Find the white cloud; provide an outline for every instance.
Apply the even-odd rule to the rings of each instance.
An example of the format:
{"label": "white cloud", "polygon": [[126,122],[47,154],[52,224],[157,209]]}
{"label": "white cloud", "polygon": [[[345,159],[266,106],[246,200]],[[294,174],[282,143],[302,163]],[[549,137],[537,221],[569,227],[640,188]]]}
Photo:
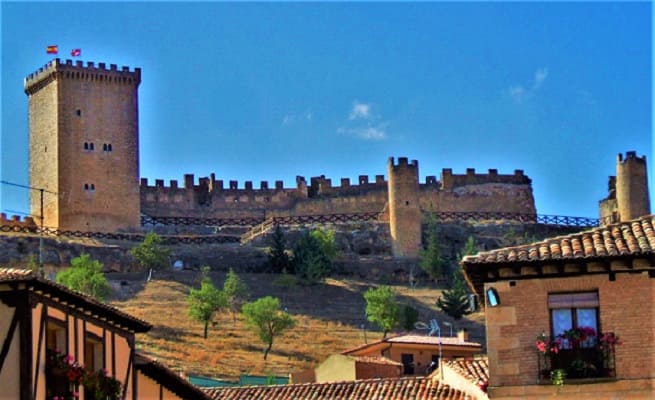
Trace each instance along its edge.
{"label": "white cloud", "polygon": [[548,76],[548,69],[544,67],[545,68],[540,68],[535,71],[534,76],[532,83],[528,89],[523,85],[517,85],[511,86],[508,90],[508,94],[515,102],[520,103],[530,98],[534,97],[546,80]]}
{"label": "white cloud", "polygon": [[535,73],[534,81],[533,86],[533,90],[538,90],[541,86],[548,76],[548,69],[546,68],[539,68]]}
{"label": "white cloud", "polygon": [[313,111],[309,110],[305,112],[300,114],[288,114],[283,117],[282,121],[282,125],[288,125],[303,121],[312,121],[313,119]]}
{"label": "white cloud", "polygon": [[363,119],[368,119],[372,118],[371,112],[371,108],[370,104],[361,103],[355,100],[352,107],[349,117],[350,120]]}
{"label": "white cloud", "polygon": [[336,130],[338,134],[348,135],[359,139],[376,141],[383,140],[387,139],[387,123],[383,123],[375,126],[355,127],[341,127]]}

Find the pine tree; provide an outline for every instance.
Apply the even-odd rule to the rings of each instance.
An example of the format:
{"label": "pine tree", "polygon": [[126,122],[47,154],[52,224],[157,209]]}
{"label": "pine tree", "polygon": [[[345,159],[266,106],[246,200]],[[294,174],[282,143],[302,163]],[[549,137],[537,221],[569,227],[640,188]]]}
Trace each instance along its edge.
{"label": "pine tree", "polygon": [[421,250],[419,255],[420,259],[420,267],[433,279],[438,279],[443,277],[444,271],[444,261],[441,255],[441,253],[438,226],[434,217],[435,216],[431,216],[428,222],[427,231],[427,247]]}
{"label": "pine tree", "polygon": [[242,306],[246,301],[248,296],[248,287],[234,271],[232,268],[230,268],[223,286],[223,291],[227,299],[228,306],[232,313],[234,326],[236,323],[236,315],[240,310]]}
{"label": "pine tree", "polygon": [[270,250],[269,257],[269,262],[273,273],[293,273],[289,257],[286,251],[286,239],[280,225],[276,225],[272,238],[273,243]]}
{"label": "pine tree", "polygon": [[468,293],[461,270],[457,269],[453,272],[453,289],[445,290],[440,298],[436,302],[437,306],[444,312],[455,320],[459,320],[465,315],[470,314],[469,306]]}

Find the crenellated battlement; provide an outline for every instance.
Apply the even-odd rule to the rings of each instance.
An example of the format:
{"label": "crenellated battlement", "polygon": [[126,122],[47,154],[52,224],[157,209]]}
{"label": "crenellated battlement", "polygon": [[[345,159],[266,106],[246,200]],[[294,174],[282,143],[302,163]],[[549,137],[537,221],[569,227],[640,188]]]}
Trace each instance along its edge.
{"label": "crenellated battlement", "polygon": [[394,157],[389,157],[388,162],[388,166],[394,169],[394,170],[403,169],[418,169],[418,161],[413,159],[410,163],[407,157],[398,157],[397,163],[395,163],[395,161]]}
{"label": "crenellated battlement", "polygon": [[14,215],[8,218],[6,213],[0,213],[0,226],[22,227],[27,228],[37,228],[37,225],[34,220],[31,216],[26,216],[21,219],[21,217],[17,215]]}
{"label": "crenellated battlement", "polygon": [[154,185],[149,185],[149,178],[140,178],[140,184],[141,190],[150,191],[155,190],[160,192],[193,191],[205,191],[211,193],[219,193],[223,192],[230,193],[254,194],[258,192],[265,192],[269,194],[273,192],[308,192],[307,197],[335,194],[334,195],[346,193],[357,193],[368,190],[386,190],[387,184],[384,175],[375,175],[373,182],[368,175],[358,175],[357,184],[352,184],[349,178],[341,178],[339,186],[332,186],[332,179],[327,178],[323,175],[316,177],[311,177],[309,186],[304,176],[296,176],[296,187],[285,189],[283,180],[275,180],[272,185],[267,181],[259,181],[257,189],[252,181],[245,181],[241,188],[238,180],[217,180],[214,173],[207,177],[200,177],[197,182],[194,174],[185,174],[182,187],[177,180],[170,180],[167,186],[163,179],[154,179]]}
{"label": "crenellated battlement", "polygon": [[[523,185],[530,185],[532,180],[525,175],[523,170],[515,170],[513,174],[498,174],[497,169],[489,169],[487,173],[476,173],[475,168],[467,168],[466,174],[453,174],[452,169],[448,168],[443,168],[441,176],[441,189],[448,191],[452,190],[457,187],[472,185],[477,185],[491,183]],[[428,177],[426,184],[434,184],[436,181],[434,177]]]}
{"label": "crenellated battlement", "polygon": [[646,157],[645,155],[640,157],[638,156],[637,155],[635,151],[627,151],[625,156],[625,158],[621,152],[617,156],[617,163],[621,163],[623,164],[631,162],[634,162],[640,164],[646,164]]}
{"label": "crenellated battlement", "polygon": [[90,61],[85,64],[81,61],[73,61],[69,59],[62,62],[60,58],[55,58],[36,71],[28,75],[24,80],[24,90],[28,95],[36,92],[54,80],[59,79],[66,79],[87,80],[117,84],[139,85],[141,81],[141,68],[136,68],[132,72],[126,65],[119,69],[116,64],[110,64],[108,69],[105,62],[96,64]]}

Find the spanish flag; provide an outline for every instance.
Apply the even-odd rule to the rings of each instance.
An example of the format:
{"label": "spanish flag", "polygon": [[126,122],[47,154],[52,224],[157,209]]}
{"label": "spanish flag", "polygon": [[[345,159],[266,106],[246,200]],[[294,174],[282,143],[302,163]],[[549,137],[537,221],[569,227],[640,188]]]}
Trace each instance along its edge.
{"label": "spanish flag", "polygon": [[58,52],[58,46],[56,45],[49,45],[51,46],[47,46],[47,54],[57,54]]}

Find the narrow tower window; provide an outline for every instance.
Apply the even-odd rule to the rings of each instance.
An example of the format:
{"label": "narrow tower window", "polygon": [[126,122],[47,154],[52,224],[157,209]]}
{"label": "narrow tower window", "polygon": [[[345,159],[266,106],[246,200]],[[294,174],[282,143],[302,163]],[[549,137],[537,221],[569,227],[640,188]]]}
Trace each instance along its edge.
{"label": "narrow tower window", "polygon": [[76,114],[78,117],[81,116],[81,111],[82,110],[78,109],[76,110]]}
{"label": "narrow tower window", "polygon": [[88,190],[89,188],[89,186],[86,182],[84,185],[84,190]]}
{"label": "narrow tower window", "polygon": [[110,151],[111,153],[112,149],[112,144],[108,144],[108,151]]}
{"label": "narrow tower window", "polygon": [[89,149],[92,150],[94,150],[94,144],[92,141],[89,145]]}
{"label": "narrow tower window", "polygon": [[103,151],[107,151],[107,144],[105,144],[107,143],[103,144]]}
{"label": "narrow tower window", "polygon": [[84,150],[89,150],[89,146],[88,142],[84,142]]}
{"label": "narrow tower window", "polygon": [[95,191],[95,185],[93,184],[90,185],[91,191]]}

